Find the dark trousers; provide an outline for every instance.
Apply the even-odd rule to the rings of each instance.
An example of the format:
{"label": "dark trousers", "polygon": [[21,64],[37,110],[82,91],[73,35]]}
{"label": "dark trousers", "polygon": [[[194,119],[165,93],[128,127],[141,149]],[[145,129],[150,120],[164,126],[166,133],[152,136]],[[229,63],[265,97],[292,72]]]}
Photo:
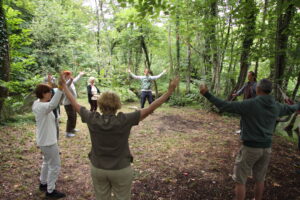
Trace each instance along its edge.
{"label": "dark trousers", "polygon": [[90,108],[91,106],[90,111],[97,111],[97,100],[92,100],[88,103],[90,103]]}
{"label": "dark trousers", "polygon": [[141,108],[145,108],[144,107],[146,100],[147,99],[150,105],[153,101],[153,99],[152,92],[150,91],[142,91],[141,96]]}
{"label": "dark trousers", "polygon": [[72,106],[73,105],[66,105],[64,106],[65,108],[67,116],[67,119],[66,132],[73,132],[76,126],[77,116],[77,114],[75,110]]}

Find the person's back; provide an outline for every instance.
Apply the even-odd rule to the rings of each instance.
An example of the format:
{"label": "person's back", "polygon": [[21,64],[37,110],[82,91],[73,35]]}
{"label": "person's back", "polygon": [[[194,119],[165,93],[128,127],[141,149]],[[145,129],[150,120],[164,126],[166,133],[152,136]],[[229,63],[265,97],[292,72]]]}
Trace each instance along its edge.
{"label": "person's back", "polygon": [[[271,145],[272,136],[275,126],[276,120],[280,114],[280,108],[279,104],[275,101],[274,97],[270,95],[266,95],[262,96],[257,96],[256,98],[245,100],[244,108],[246,112],[241,113],[241,122],[242,126],[241,135],[241,139],[250,146],[257,145],[263,147],[270,147]],[[254,142],[258,144],[250,143]]]}
{"label": "person's back", "polygon": [[116,115],[112,114],[108,115],[101,114],[97,112],[90,113],[89,111],[82,107],[80,112],[82,119],[82,121],[87,123],[89,130],[91,138],[92,146],[89,156],[93,165],[98,168],[105,169],[121,169],[125,167],[129,166],[132,161],[132,157],[129,149],[128,140],[131,128],[135,125],[138,125],[140,118],[140,111],[125,114],[121,112]]}

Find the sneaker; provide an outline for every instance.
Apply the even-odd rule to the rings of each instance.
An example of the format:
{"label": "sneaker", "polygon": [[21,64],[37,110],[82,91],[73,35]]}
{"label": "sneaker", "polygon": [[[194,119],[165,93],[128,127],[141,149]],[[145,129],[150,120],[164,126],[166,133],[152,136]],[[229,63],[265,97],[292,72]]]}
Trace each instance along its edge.
{"label": "sneaker", "polygon": [[74,129],[70,132],[74,133],[75,132],[79,132],[81,130],[77,129]]}
{"label": "sneaker", "polygon": [[47,184],[40,184],[39,186],[39,190],[42,191],[46,192],[47,190]]}
{"label": "sneaker", "polygon": [[66,132],[66,137],[74,137],[76,135],[74,133]]}
{"label": "sneaker", "polygon": [[54,190],[50,193],[46,192],[46,197],[56,199],[63,198],[67,196],[65,194],[60,192],[56,190]]}

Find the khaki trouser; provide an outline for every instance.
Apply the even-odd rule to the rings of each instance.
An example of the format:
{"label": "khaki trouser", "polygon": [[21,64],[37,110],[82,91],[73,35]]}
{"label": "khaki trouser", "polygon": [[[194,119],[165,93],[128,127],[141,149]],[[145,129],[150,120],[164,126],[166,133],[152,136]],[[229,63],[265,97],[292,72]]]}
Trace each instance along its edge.
{"label": "khaki trouser", "polygon": [[[101,169],[94,167],[91,163],[91,174],[93,182],[95,192],[97,200],[109,200],[113,199],[120,200],[130,200],[131,198],[131,186],[133,178],[133,171],[131,167],[131,166],[118,170],[107,170]],[[113,197],[112,195],[113,192]]]}
{"label": "khaki trouser", "polygon": [[59,153],[58,145],[56,144],[49,146],[40,146],[43,156],[43,161],[41,169],[40,180],[41,184],[47,184],[47,190],[50,194],[55,188],[55,184],[60,170],[61,164]]}
{"label": "khaki trouser", "polygon": [[265,179],[271,155],[271,148],[257,148],[249,147],[242,145],[238,154],[235,161],[234,171],[233,178],[235,182],[242,184],[246,184],[247,178],[247,177],[251,175],[251,171],[255,182],[263,182]]}
{"label": "khaki trouser", "polygon": [[66,132],[71,133],[69,132],[73,132],[76,126],[77,116],[77,114],[75,110],[72,105],[66,105],[64,106],[66,111],[67,117],[67,121]]}

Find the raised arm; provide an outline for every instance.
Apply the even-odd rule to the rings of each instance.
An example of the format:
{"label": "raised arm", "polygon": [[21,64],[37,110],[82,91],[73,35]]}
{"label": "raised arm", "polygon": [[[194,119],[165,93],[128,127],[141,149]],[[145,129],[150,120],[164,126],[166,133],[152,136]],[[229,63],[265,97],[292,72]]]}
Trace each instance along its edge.
{"label": "raised arm", "polygon": [[52,112],[55,108],[57,108],[58,105],[60,101],[61,97],[63,93],[60,89],[58,90],[57,91],[51,99],[49,103],[47,104],[46,111],[44,112],[48,113]]}
{"label": "raised arm", "polygon": [[142,76],[138,76],[132,73],[130,69],[127,70],[129,74],[130,74],[132,78],[137,79],[141,79],[144,77]]}
{"label": "raised arm", "polygon": [[81,106],[82,105],[79,105],[74,97],[70,91],[69,88],[66,83],[65,79],[61,73],[59,83],[59,88],[62,88],[63,89],[66,96],[69,100],[70,101],[72,106],[74,107],[75,111],[79,113]]}
{"label": "raised arm", "polygon": [[200,84],[199,89],[200,93],[206,98],[213,104],[217,107],[222,111],[228,112],[232,113],[243,114],[247,113],[248,109],[251,105],[251,102],[246,100],[241,102],[231,102],[222,100],[216,97],[209,93],[207,86],[204,84]]}
{"label": "raised arm", "polygon": [[166,70],[163,71],[163,72],[158,75],[154,76],[150,76],[151,80],[155,80],[159,78],[164,74],[166,73]]}
{"label": "raised arm", "polygon": [[77,81],[79,81],[81,77],[85,74],[84,72],[80,72],[74,79],[73,81],[74,85]]}
{"label": "raised arm", "polygon": [[168,91],[159,98],[150,104],[147,108],[143,108],[141,111],[140,120],[141,121],[144,119],[156,109],[168,99],[172,94],[177,86],[179,82],[179,77],[175,77],[169,84],[169,86]]}
{"label": "raised arm", "polygon": [[289,115],[295,112],[300,110],[300,101],[299,103],[292,105],[290,105],[278,103],[277,104],[280,110],[279,116],[281,117],[284,116]]}

